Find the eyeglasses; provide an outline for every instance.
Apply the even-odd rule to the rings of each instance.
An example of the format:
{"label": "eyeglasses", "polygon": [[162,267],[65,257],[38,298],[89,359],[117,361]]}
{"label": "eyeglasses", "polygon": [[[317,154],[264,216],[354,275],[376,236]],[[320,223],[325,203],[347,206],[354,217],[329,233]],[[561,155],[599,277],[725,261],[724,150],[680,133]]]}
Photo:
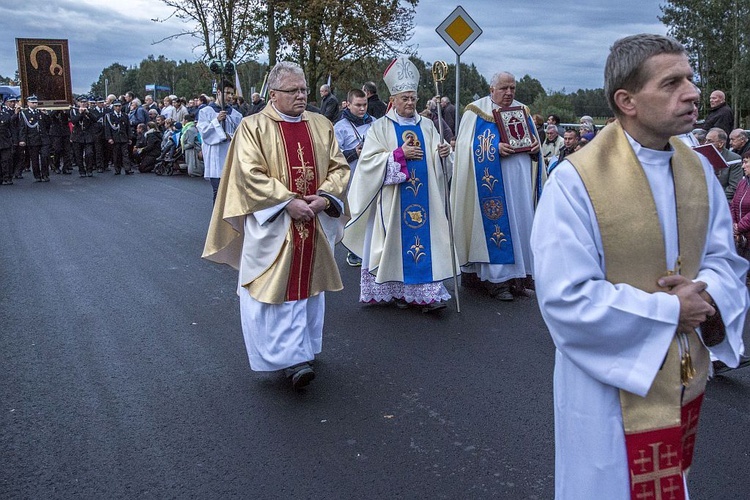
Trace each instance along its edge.
{"label": "eyeglasses", "polygon": [[296,89],[272,89],[273,91],[280,92],[291,95],[307,95],[308,93],[308,89],[306,88],[298,88]]}

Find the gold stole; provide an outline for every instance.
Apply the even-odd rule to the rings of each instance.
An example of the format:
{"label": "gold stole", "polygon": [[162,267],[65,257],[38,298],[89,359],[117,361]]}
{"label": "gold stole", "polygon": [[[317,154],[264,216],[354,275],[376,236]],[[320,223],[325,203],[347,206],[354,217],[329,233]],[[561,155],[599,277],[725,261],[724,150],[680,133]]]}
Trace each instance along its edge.
{"label": "gold stole", "polygon": [[[628,458],[632,499],[650,498],[655,499],[665,498],[684,499],[685,495],[682,474],[691,465],[700,408],[707,378],[709,355],[696,331],[676,335],[670,346],[665,360],[645,398],[620,389],[620,397]],[[666,291],[658,286],[657,280],[666,274],[664,240],[653,196],[645,173],[619,123],[614,123],[604,128],[594,141],[568,158],[578,172],[586,188],[596,215],[603,245],[607,280],[614,284],[625,283],[650,293]],[[690,279],[695,279],[698,273],[706,236],[709,212],[707,186],[702,165],[691,149],[673,137],[669,142],[675,151],[671,161],[675,189],[681,269],[675,270]]]}

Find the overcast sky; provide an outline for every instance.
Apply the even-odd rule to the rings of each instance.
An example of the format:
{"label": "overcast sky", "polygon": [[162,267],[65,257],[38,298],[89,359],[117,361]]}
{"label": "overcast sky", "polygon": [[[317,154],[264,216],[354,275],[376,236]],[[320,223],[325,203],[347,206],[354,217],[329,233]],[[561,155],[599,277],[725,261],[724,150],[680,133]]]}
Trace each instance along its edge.
{"label": "overcast sky", "polygon": [[[578,0],[574,2],[483,0],[464,0],[457,4],[439,0],[421,0],[417,8],[416,27],[412,42],[421,58],[429,63],[439,59],[455,64],[455,55],[434,29],[460,4],[484,32],[461,56],[461,62],[475,65],[488,80],[496,71],[510,71],[520,78],[526,73],[538,79],[547,90],[575,91],[580,88],[598,88],[603,86],[603,65],[612,42],[623,36],[644,32],[666,34],[666,29],[658,20],[660,2],[653,0],[608,1],[596,0]],[[150,54],[176,60],[194,60],[199,57],[192,51],[193,43],[187,39],[151,45],[155,41],[180,30],[180,23],[174,19],[165,23],[155,23],[150,19],[169,16],[171,10],[158,0],[25,0],[20,2],[3,1],[0,5],[0,17],[3,21],[4,50],[0,51],[0,75],[13,76],[17,67],[15,38],[39,38],[68,39],[74,92],[86,93],[105,67],[117,62],[126,66],[136,65]]]}

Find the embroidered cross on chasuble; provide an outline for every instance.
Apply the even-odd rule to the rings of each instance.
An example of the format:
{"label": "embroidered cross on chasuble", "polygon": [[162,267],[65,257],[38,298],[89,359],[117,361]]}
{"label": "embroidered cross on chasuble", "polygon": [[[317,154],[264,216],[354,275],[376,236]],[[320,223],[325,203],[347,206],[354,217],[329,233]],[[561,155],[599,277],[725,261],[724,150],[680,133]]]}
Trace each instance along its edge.
{"label": "embroidered cross on chasuble", "polygon": [[[294,123],[281,121],[279,125],[282,139],[281,144],[285,146],[285,155],[287,170],[287,186],[298,198],[316,194],[319,183],[316,166],[313,142],[307,123],[303,121]],[[292,236],[293,253],[287,288],[286,301],[301,300],[309,297],[313,270],[315,247],[318,243],[317,216],[306,222],[293,221]]]}
{"label": "embroidered cross on chasuble", "polygon": [[[620,389],[620,395],[632,500],[682,500],[686,498],[683,476],[691,466],[701,404],[707,378],[709,355],[696,331],[676,332],[663,363],[645,398]],[[603,243],[607,280],[614,284],[625,283],[650,293],[660,291],[657,281],[660,277],[675,272],[664,269],[666,258],[664,238],[648,180],[620,125],[615,123],[607,126],[591,144],[568,158],[581,176],[594,208]],[[703,167],[694,152],[673,137],[670,143],[675,152],[671,160],[676,204],[679,251],[682,269],[675,270],[692,280],[698,275],[708,224],[708,192]]]}

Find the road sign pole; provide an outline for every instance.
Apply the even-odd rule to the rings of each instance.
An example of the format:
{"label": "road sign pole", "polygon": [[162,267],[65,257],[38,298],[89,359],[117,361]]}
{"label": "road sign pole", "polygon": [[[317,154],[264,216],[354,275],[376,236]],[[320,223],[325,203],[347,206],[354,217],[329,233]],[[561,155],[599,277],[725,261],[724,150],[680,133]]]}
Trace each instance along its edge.
{"label": "road sign pole", "polygon": [[460,55],[456,53],[456,73],[455,108],[455,112],[454,129],[453,131],[455,139],[457,136],[460,116],[459,111],[460,113]]}

